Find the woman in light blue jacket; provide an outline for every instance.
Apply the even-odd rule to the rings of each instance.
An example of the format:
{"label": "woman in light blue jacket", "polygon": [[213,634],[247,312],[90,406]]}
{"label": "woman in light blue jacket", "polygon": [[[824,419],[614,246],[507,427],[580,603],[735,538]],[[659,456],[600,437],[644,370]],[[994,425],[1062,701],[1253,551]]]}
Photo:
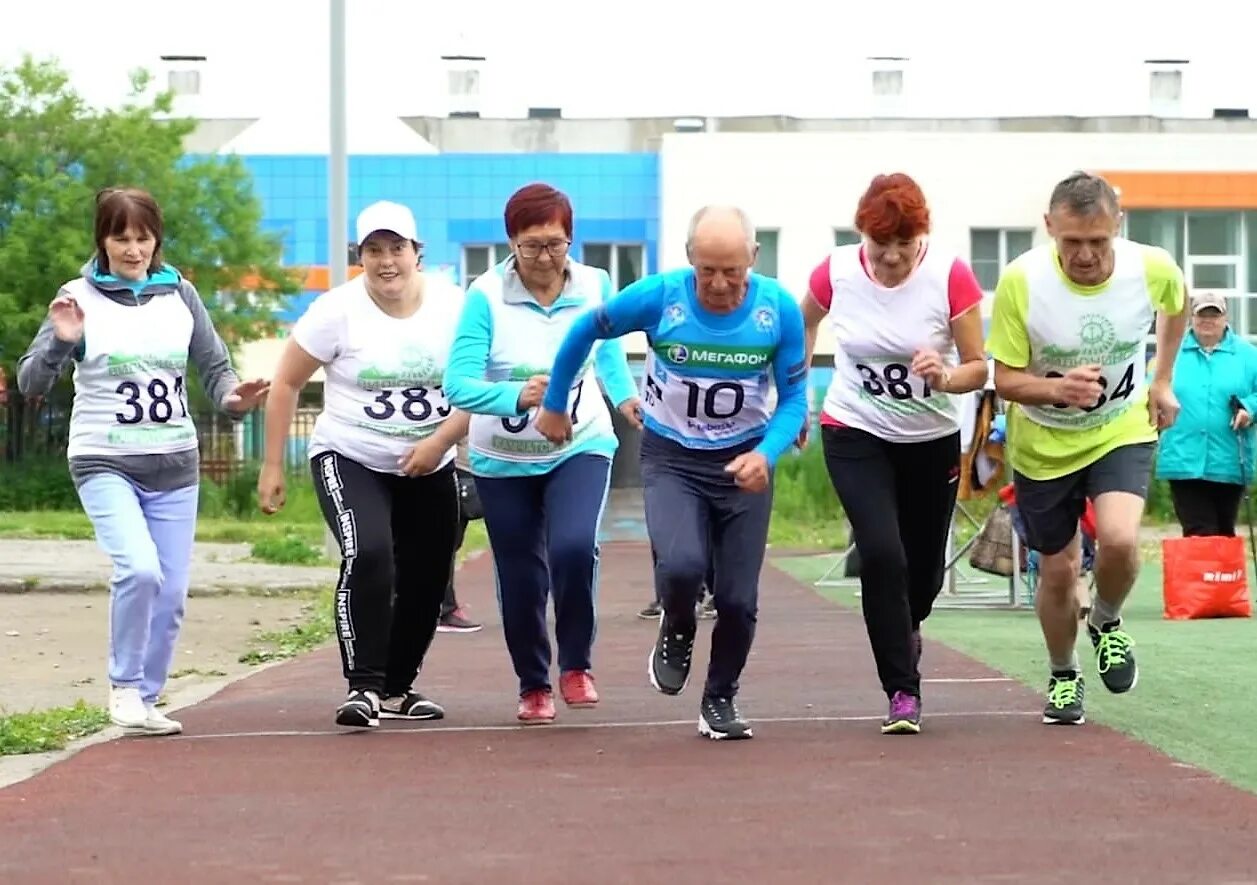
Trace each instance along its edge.
{"label": "woman in light blue jacket", "polygon": [[547,724],[556,716],[550,676],[551,653],[546,616],[548,597],[553,593],[561,697],[569,707],[591,707],[599,701],[590,666],[596,623],[597,537],[609,487],[611,464],[618,442],[598,381],[616,408],[639,428],[637,389],[619,340],[605,341],[566,396],[575,432],[571,441],[556,447],[537,431],[533,422],[547,387],[549,369],[572,321],[613,294],[607,272],[569,259],[573,220],[570,202],[562,193],[544,184],[531,184],[514,194],[505,207],[505,225],[513,255],[478,278],[469,288],[445,375],[444,392],[452,406],[472,413],[469,434],[470,461],[493,554],[506,643],[519,681],[520,697],[517,718],[524,724]]}
{"label": "woman in light blue jacket", "polygon": [[1253,415],[1257,413],[1257,347],[1236,335],[1227,322],[1226,299],[1216,292],[1200,292],[1192,301],[1192,328],[1184,340],[1175,364],[1173,387],[1182,409],[1175,423],[1161,435],[1156,472],[1158,478],[1168,480],[1175,509],[1184,536],[1233,536],[1243,491],[1253,478]]}

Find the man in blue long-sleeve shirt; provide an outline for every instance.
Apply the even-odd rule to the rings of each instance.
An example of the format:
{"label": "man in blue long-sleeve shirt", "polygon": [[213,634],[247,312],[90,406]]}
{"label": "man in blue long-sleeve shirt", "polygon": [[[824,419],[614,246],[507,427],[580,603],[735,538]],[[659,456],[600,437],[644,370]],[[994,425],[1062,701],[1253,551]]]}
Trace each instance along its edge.
{"label": "man in blue long-sleeve shirt", "polygon": [[[709,564],[715,563],[717,617],[699,721],[699,733],[714,739],[750,739],[753,731],[734,703],[738,682],[752,645],[757,615],[758,581],[764,557],[772,505],[772,472],[777,459],[795,442],[807,417],[807,371],[802,314],[794,298],[774,280],[751,272],[757,253],[754,229],[745,213],[735,208],[705,207],[693,217],[686,245],[691,268],[653,275],[635,283],[573,324],[556,358],[536,428],[553,441],[568,439],[572,430],[564,396],[595,341],[643,330],[650,342],[642,398],[645,429],[641,449],[646,515],[663,609],[649,667],[651,682],[663,694],[678,695],[688,682],[696,627],[695,607]],[[770,388],[776,384],[777,403],[770,406]]]}

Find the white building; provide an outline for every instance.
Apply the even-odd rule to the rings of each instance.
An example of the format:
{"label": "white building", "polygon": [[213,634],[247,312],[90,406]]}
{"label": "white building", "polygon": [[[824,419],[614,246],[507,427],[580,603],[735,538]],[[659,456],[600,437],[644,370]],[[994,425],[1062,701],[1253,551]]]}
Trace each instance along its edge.
{"label": "white building", "polygon": [[[662,137],[660,168],[660,267],[683,266],[685,231],[692,211],[706,203],[733,203],[747,210],[760,233],[760,271],[777,276],[796,293],[805,292],[809,273],[833,245],[854,240],[853,219],[859,197],[875,174],[900,171],[912,175],[923,188],[931,209],[933,237],[969,260],[988,292],[1006,261],[1045,237],[1042,218],[1053,184],[1079,168],[1103,174],[1121,191],[1128,236],[1167,247],[1185,268],[1190,285],[1230,290],[1239,299],[1257,291],[1257,126],[1250,120],[1164,121],[1141,119],[1060,120],[869,121],[842,131],[791,133],[676,133]],[[1240,331],[1257,334],[1257,312],[1239,310],[1235,321]]]}

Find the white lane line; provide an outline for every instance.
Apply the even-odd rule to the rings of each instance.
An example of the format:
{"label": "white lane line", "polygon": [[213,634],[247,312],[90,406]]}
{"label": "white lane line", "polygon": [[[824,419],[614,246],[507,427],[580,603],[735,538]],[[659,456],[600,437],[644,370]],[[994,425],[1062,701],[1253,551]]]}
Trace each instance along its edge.
{"label": "white lane line", "polygon": [[921,683],[940,684],[971,684],[994,683],[1009,683],[1017,681],[1007,677],[979,677],[967,678],[955,677],[947,678],[941,677],[939,678],[923,678]]}
{"label": "white lane line", "polygon": [[[303,730],[283,730],[196,734],[185,734],[171,739],[178,741],[212,740],[271,737],[321,737],[363,732],[394,735],[427,735],[445,733],[480,733],[567,730],[626,729],[643,729],[673,727],[696,727],[697,718],[665,720],[622,722],[558,722],[548,725],[500,725],[444,726],[404,728]],[[841,716],[755,717],[751,719],[751,725],[776,724],[844,723],[880,721],[884,718],[879,715]],[[1040,716],[1041,713],[1030,711],[975,711],[971,712],[934,712],[926,714],[928,719],[949,718],[987,718]]]}

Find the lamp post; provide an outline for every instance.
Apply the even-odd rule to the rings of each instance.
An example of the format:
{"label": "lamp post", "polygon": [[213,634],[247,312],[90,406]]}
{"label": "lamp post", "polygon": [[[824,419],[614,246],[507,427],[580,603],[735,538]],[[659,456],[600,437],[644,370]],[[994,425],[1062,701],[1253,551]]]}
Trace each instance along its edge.
{"label": "lamp post", "polygon": [[[346,54],[345,32],[346,14],[346,0],[330,0],[329,43],[329,118],[330,130],[328,166],[328,253],[329,283],[332,288],[346,282],[348,277],[347,234],[348,228],[348,168],[347,145]],[[335,536],[329,528],[326,533],[326,550],[329,557],[335,560],[339,555],[339,546]]]}

